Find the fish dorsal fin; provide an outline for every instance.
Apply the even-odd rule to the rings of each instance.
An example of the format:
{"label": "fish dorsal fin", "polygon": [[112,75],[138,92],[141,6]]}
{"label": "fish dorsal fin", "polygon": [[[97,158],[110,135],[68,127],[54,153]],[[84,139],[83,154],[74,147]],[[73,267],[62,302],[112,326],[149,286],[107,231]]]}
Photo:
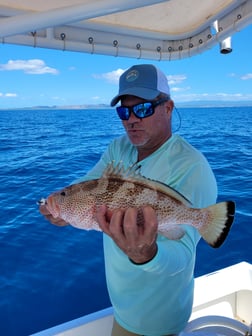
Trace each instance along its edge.
{"label": "fish dorsal fin", "polygon": [[159,181],[154,180],[147,178],[143,176],[137,171],[138,167],[134,165],[126,169],[124,167],[122,162],[115,164],[113,160],[106,168],[103,173],[102,178],[115,178],[130,182],[144,185],[149,188],[168,195],[178,200],[186,206],[191,207],[193,204],[180,193],[173,188]]}

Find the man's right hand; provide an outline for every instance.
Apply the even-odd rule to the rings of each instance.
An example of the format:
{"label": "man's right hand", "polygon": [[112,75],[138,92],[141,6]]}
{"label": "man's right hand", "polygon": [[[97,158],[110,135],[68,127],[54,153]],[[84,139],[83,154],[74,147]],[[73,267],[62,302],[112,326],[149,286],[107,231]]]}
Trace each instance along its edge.
{"label": "man's right hand", "polygon": [[157,252],[157,242],[156,244],[158,226],[157,215],[153,208],[149,206],[144,206],[142,209],[142,222],[138,223],[138,213],[139,209],[135,208],[119,209],[115,210],[113,213],[109,213],[106,206],[102,205],[97,209],[96,218],[99,225],[103,232],[110,236],[122,251],[136,264],[143,264],[153,259]]}

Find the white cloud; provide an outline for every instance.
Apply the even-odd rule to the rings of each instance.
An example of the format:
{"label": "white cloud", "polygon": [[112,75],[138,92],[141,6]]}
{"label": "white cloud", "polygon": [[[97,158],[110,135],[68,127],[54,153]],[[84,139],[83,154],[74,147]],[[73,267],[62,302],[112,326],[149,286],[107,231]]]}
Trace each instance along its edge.
{"label": "white cloud", "polygon": [[16,93],[1,93],[0,91],[0,97],[2,97],[6,98],[4,97],[9,98],[14,98],[18,96]]}
{"label": "white cloud", "polygon": [[102,98],[98,96],[94,96],[93,95],[92,100],[97,101],[101,99]]}
{"label": "white cloud", "polygon": [[180,92],[187,91],[191,89],[190,87],[171,87],[171,92]]}
{"label": "white cloud", "polygon": [[176,75],[168,75],[167,77],[169,85],[173,85],[178,84],[182,82],[187,79],[186,75],[180,74]]}
{"label": "white cloud", "polygon": [[248,80],[252,79],[252,73],[248,73],[243,75],[239,75],[234,73],[232,73],[228,74],[229,77],[240,78],[238,79],[244,80]]}
{"label": "white cloud", "polygon": [[248,73],[240,77],[241,80],[247,80],[252,79],[252,73]]}
{"label": "white cloud", "polygon": [[180,74],[176,74],[178,75],[168,75],[167,78],[170,88],[170,91],[174,93],[177,92],[181,92],[190,90],[190,87],[184,87],[174,86],[180,84],[187,79],[186,75]]}
{"label": "white cloud", "polygon": [[49,73],[54,75],[58,74],[58,70],[54,68],[48,67],[43,60],[37,59],[33,59],[29,60],[10,60],[5,64],[0,64],[0,71],[22,71],[27,74],[44,74]]}
{"label": "white cloud", "polygon": [[14,97],[17,97],[17,94],[15,93],[6,93],[5,96],[8,97],[12,97],[10,98]]}
{"label": "white cloud", "polygon": [[118,84],[119,78],[121,75],[125,70],[121,69],[118,69],[114,71],[101,74],[93,74],[93,77],[97,79],[104,79],[108,82],[114,84]]}

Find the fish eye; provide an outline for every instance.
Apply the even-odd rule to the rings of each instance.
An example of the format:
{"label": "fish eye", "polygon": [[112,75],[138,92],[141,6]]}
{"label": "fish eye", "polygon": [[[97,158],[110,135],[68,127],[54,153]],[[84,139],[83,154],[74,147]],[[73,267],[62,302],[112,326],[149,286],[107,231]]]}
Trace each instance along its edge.
{"label": "fish eye", "polygon": [[66,195],[65,191],[64,191],[60,193],[60,195],[65,196],[66,196]]}

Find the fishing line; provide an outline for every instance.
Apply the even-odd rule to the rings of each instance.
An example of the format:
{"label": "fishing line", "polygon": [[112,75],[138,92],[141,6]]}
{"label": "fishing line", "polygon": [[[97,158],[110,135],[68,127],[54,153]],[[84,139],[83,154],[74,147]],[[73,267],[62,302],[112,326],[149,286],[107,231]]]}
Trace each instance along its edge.
{"label": "fishing line", "polygon": [[177,128],[173,131],[174,133],[179,131],[181,127],[182,123],[182,120],[181,115],[179,111],[175,105],[174,108],[176,112],[178,119],[178,124]]}

